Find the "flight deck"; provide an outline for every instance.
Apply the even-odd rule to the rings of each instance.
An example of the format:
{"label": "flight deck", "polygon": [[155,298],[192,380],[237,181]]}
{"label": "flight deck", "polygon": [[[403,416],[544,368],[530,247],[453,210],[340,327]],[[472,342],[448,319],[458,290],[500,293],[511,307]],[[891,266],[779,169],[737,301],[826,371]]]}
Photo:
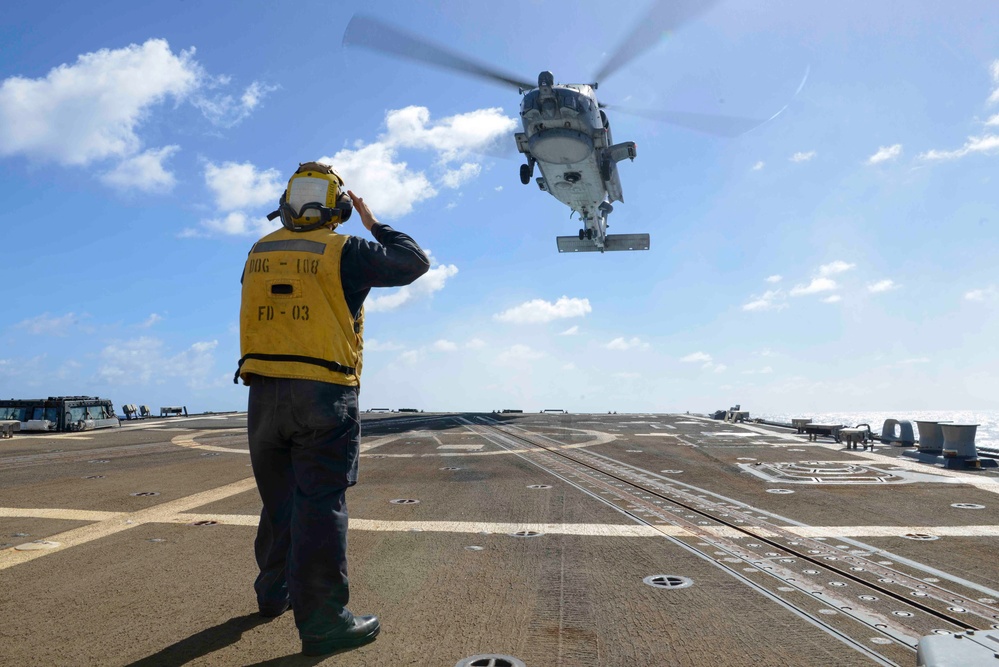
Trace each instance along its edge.
{"label": "flight deck", "polygon": [[373,644],[325,657],[302,657],[291,613],[265,620],[255,613],[253,540],[261,504],[249,467],[245,412],[129,421],[112,430],[49,434],[18,433],[0,442],[0,665],[296,665],[490,667],[721,665],[916,665],[919,638],[933,635],[962,646],[999,641],[999,476],[994,469],[956,470],[902,456],[904,447],[877,444],[870,451],[768,425],[724,422],[686,414],[365,414],[358,485],[348,491],[351,610],[380,616],[383,631]]}

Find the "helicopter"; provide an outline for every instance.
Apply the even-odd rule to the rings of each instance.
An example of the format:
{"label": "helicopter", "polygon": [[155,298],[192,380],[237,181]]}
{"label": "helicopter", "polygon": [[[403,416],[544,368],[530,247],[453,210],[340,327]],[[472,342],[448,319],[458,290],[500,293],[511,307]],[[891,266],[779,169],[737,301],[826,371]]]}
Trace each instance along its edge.
{"label": "helicopter", "polygon": [[[663,32],[672,30],[716,4],[714,0],[657,0],[602,66],[590,84],[556,84],[551,71],[540,72],[536,85],[377,19],[357,13],[349,21],[342,40],[342,46],[360,46],[392,56],[419,61],[517,88],[522,97],[520,108],[523,131],[515,133],[516,148],[527,160],[520,167],[520,181],[528,186],[533,178],[538,188],[567,205],[583,224],[575,236],[556,236],[558,252],[596,252],[650,249],[650,234],[607,234],[608,216],[613,210],[613,202],[625,202],[617,163],[637,158],[637,145],[632,140],[614,144],[606,109],[621,111],[720,136],[738,136],[776,117],[781,111],[766,120],[684,112],[628,110],[598,102],[596,95],[598,83],[656,44]],[[542,175],[534,177],[536,166]]]}

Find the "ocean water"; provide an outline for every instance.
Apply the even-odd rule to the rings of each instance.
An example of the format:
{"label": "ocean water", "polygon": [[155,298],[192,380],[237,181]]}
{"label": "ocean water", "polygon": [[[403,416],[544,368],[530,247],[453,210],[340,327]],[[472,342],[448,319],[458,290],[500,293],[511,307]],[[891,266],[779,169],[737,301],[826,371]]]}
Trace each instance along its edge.
{"label": "ocean water", "polygon": [[812,413],[755,413],[751,411],[749,417],[790,424],[792,418],[808,418],[817,423],[836,423],[853,426],[865,423],[870,425],[872,432],[879,434],[886,419],[907,420],[912,422],[914,433],[918,439],[917,420],[932,421],[950,421],[961,424],[978,424],[975,442],[976,446],[999,449],[999,411],[928,411],[852,412]]}

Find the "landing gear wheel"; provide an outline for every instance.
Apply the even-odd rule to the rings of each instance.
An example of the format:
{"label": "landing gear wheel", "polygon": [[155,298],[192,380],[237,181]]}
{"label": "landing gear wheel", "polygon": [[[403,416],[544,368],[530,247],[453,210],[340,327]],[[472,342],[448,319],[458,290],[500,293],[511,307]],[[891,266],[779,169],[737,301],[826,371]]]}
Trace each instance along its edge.
{"label": "landing gear wheel", "polygon": [[585,235],[588,240],[592,240],[593,238],[593,229],[591,228],[587,228],[585,234]]}
{"label": "landing gear wheel", "polygon": [[583,240],[585,236],[585,231],[582,229],[580,229],[578,233],[578,236],[579,240]]}
{"label": "landing gear wheel", "polygon": [[531,179],[533,175],[533,169],[531,165],[527,164],[522,164],[520,167],[520,176],[522,184],[526,185],[529,184]]}

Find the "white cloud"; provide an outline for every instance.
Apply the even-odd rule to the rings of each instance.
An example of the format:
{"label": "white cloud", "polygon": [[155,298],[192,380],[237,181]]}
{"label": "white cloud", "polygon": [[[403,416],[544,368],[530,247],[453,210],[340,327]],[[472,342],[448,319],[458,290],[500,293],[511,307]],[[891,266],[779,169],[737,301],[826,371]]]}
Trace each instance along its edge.
{"label": "white cloud", "polygon": [[353,150],[344,148],[331,157],[320,158],[321,162],[332,165],[344,179],[347,187],[363,198],[378,219],[391,219],[403,216],[411,212],[416,204],[436,196],[438,192],[423,173],[410,170],[406,162],[397,160],[397,152],[391,145],[377,142]]}
{"label": "white cloud", "polygon": [[379,352],[384,351],[397,351],[405,349],[405,346],[392,342],[384,342],[374,339],[364,341],[364,352],[373,351]]}
{"label": "white cloud", "polygon": [[784,293],[780,290],[769,290],[760,296],[753,296],[751,301],[742,306],[742,310],[747,311],[756,311],[781,310],[787,307],[787,303],[784,300]]}
{"label": "white cloud", "polygon": [[[497,192],[501,192],[503,191],[503,187],[502,185],[494,188],[495,191]],[[999,118],[999,116],[996,117]]]}
{"label": "white cloud", "polygon": [[149,193],[162,193],[171,191],[176,183],[174,175],[165,169],[163,162],[179,150],[179,146],[171,145],[158,149],[150,149],[142,153],[123,159],[117,166],[101,175],[101,180],[106,184],[123,190],[134,189]]}
{"label": "white cloud", "polygon": [[63,337],[69,334],[71,328],[79,323],[80,318],[74,313],[68,313],[62,316],[50,316],[47,312],[43,314],[23,321],[13,326],[19,329],[25,329],[30,333],[36,335],[51,335]]}
{"label": "white cloud", "polygon": [[467,349],[482,349],[486,347],[487,343],[481,339],[477,338],[473,338],[463,345]]}
{"label": "white cloud", "polygon": [[542,323],[564,318],[581,317],[593,311],[587,298],[571,298],[563,296],[553,303],[540,299],[529,301],[494,315],[494,319],[505,322],[516,324]]}
{"label": "white cloud", "polygon": [[274,86],[269,86],[254,80],[239,97],[235,98],[229,94],[220,94],[212,96],[198,95],[192,99],[192,104],[214,125],[225,128],[230,128],[236,125],[249,116],[266,95],[278,89]]}
{"label": "white cloud", "polygon": [[[727,371],[727,366],[724,364],[718,364],[713,366],[713,371],[713,372],[717,373],[721,373]],[[704,367],[710,369],[712,367],[709,363]]]}
{"label": "white cloud", "polygon": [[999,135],[987,135],[979,137],[969,137],[962,148],[949,151],[945,151],[933,149],[919,155],[920,159],[927,160],[949,160],[958,159],[974,153],[991,154],[995,152],[999,152]]}
{"label": "white cloud", "polygon": [[517,119],[504,116],[502,108],[488,108],[444,118],[431,123],[429,110],[425,107],[411,106],[402,109],[388,111],[385,122],[388,132],[378,140],[390,146],[430,149],[437,151],[440,162],[449,162],[474,153],[482,153],[495,146],[500,139],[509,136],[518,125]]}
{"label": "white cloud", "polygon": [[822,299],[822,302],[827,303],[837,303],[841,301],[842,297],[836,293],[835,295],[831,295]]}
{"label": "white cloud", "polygon": [[964,296],[964,300],[979,302],[999,298],[999,289],[994,286],[990,286],[983,289],[976,289],[966,292]]}
{"label": "white cloud", "polygon": [[877,293],[884,292],[896,289],[900,286],[890,279],[884,279],[867,285],[868,292]]}
{"label": "white cloud", "polygon": [[500,353],[497,357],[496,361],[501,364],[505,364],[529,361],[537,360],[543,357],[544,353],[533,349],[528,346],[521,344],[515,344]]}
{"label": "white cloud", "polygon": [[281,173],[275,169],[259,170],[251,163],[224,162],[221,166],[208,162],[204,170],[205,185],[213,192],[217,208],[222,211],[242,211],[266,205],[276,208],[279,199],[286,186],[286,182]]}
{"label": "white cloud", "polygon": [[447,280],[458,273],[458,268],[454,265],[438,264],[428,250],[427,253],[431,260],[432,266],[429,271],[410,285],[398,288],[396,291],[370,298],[366,301],[365,308],[368,313],[391,311],[408,302],[428,298],[445,287]]}
{"label": "white cloud", "polygon": [[767,282],[772,284],[780,282],[782,280],[782,276],[777,274],[769,276],[764,280]]}
{"label": "white cloud", "polygon": [[575,325],[563,331],[558,335],[563,336],[568,336],[577,335],[579,331],[579,325]]}
{"label": "white cloud", "polygon": [[451,341],[444,339],[440,339],[433,344],[433,348],[439,351],[454,351],[458,349],[458,345]]}
{"label": "white cloud", "polygon": [[995,104],[999,103],[999,59],[995,59],[990,66],[990,72],[993,83],[995,87],[988,99],[988,104]]}
{"label": "white cloud", "polygon": [[797,152],[790,157],[789,160],[796,163],[806,162],[812,159],[817,155],[816,151],[809,151],[807,152]]}
{"label": "white cloud", "polygon": [[762,161],[758,161],[753,165],[752,170],[757,171],[762,170],[765,165],[766,164]]}
{"label": "white cloud", "polygon": [[826,276],[839,274],[855,268],[855,264],[848,263],[841,260],[837,260],[819,267],[819,276]]}
{"label": "white cloud", "polygon": [[984,124],[987,126],[999,126],[999,114],[995,114],[987,119]]}
{"label": "white cloud", "polygon": [[206,385],[214,367],[214,351],[218,344],[216,340],[197,342],[182,352],[169,356],[164,351],[163,342],[156,338],[144,336],[132,340],[112,342],[100,352],[101,364],[98,370],[98,376],[105,381],[118,385],[147,384],[154,381],[159,382],[172,377],[185,378],[189,387],[202,387]]}
{"label": "white cloud", "polygon": [[402,353],[399,358],[402,362],[408,365],[414,365],[418,363],[422,360],[424,355],[422,350],[410,350]]}
{"label": "white cloud", "polygon": [[835,290],[838,286],[836,282],[828,278],[815,278],[807,285],[796,285],[790,292],[791,296],[797,296],[815,294],[827,291]]}
{"label": "white cloud", "polygon": [[681,358],[680,361],[686,363],[696,363],[701,362],[708,363],[712,363],[712,355],[699,351],[687,355]]}
{"label": "white cloud", "polygon": [[441,181],[444,186],[450,188],[454,189],[475,178],[481,173],[481,166],[476,163],[463,163],[458,170],[446,170]]}
{"label": "white cloud", "polygon": [[152,313],[145,321],[138,325],[139,328],[150,328],[160,322],[165,318],[156,313]]}
{"label": "white cloud", "polygon": [[896,159],[902,152],[902,144],[895,144],[891,146],[882,146],[871,156],[866,160],[867,164],[872,165],[887,161]]}
{"label": "white cloud", "polygon": [[149,109],[170,97],[181,100],[198,87],[202,74],[201,68],[193,59],[194,49],[174,55],[165,39],[150,39],[140,46],[135,44],[116,50],[105,49],[80,55],[74,64],[64,64],[52,69],[45,78],[31,79],[16,76],[8,78],[0,85],[0,155],[22,154],[32,159],[81,166],[110,157],[128,157],[138,152],[142,144],[135,130],[149,115]]}
{"label": "white cloud", "polygon": [[233,211],[223,217],[205,220],[201,222],[203,230],[185,229],[180,234],[180,238],[198,238],[216,235],[240,235],[261,236],[271,232],[280,227],[280,222],[267,220],[265,216],[251,217],[240,211]]}
{"label": "white cloud", "polygon": [[635,337],[628,339],[623,337],[619,337],[614,339],[605,345],[606,348],[612,350],[622,350],[620,351],[635,349],[646,350],[650,348],[649,344],[640,340],[639,338]]}

